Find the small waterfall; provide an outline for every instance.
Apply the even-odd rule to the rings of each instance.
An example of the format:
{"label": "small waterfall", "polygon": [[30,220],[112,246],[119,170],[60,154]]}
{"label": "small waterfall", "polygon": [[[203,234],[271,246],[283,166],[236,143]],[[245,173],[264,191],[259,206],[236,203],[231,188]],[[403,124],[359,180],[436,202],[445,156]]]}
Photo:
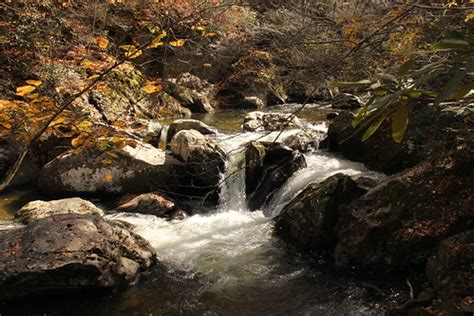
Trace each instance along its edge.
{"label": "small waterfall", "polygon": [[159,146],[157,146],[161,149],[166,149],[167,141],[167,139],[169,127],[170,126],[166,125],[164,127],[163,125],[160,135]]}

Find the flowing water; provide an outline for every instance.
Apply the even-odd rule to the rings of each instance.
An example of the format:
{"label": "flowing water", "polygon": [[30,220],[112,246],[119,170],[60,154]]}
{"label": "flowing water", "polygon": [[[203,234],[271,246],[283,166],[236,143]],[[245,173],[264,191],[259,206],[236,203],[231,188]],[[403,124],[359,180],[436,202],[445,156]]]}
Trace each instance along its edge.
{"label": "flowing water", "polygon": [[[367,170],[364,166],[318,150],[306,154],[307,167],[295,173],[277,193],[266,209],[253,212],[248,211],[245,204],[244,157],[241,145],[256,139],[273,141],[278,133],[267,134],[227,132],[218,134],[215,138],[229,155],[226,174],[222,178],[221,203],[217,209],[207,214],[198,214],[182,221],[168,221],[150,215],[128,214],[114,214],[107,217],[126,221],[135,225],[135,232],[147,239],[156,250],[161,265],[136,285],[123,292],[91,297],[62,298],[58,301],[34,301],[28,311],[58,314],[105,315],[321,315],[383,315],[390,304],[406,296],[397,277],[365,275],[363,279],[347,271],[334,270],[330,264],[316,255],[309,257],[302,256],[273,236],[273,219],[290,200],[310,182],[322,180],[338,172],[354,175],[361,174],[376,177],[382,176]],[[313,122],[312,126],[320,131],[326,125]],[[285,131],[281,138],[298,131]]]}

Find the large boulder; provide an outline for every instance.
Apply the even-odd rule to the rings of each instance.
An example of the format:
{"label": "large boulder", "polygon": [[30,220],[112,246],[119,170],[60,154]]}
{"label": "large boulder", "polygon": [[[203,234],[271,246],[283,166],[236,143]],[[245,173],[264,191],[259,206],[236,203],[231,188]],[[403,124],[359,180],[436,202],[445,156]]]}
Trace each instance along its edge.
{"label": "large boulder", "polygon": [[183,130],[194,130],[204,135],[212,135],[217,133],[217,130],[198,120],[190,119],[179,119],[173,121],[169,126],[167,133],[166,138],[167,143],[169,143],[175,134]]}
{"label": "large boulder", "polygon": [[156,261],[156,253],[147,241],[130,231],[122,224],[118,222],[107,221],[98,216],[90,215],[64,214],[41,219],[23,227],[0,232],[0,301],[14,299],[51,292],[61,292],[75,290],[110,288],[132,283],[136,281],[141,272],[148,270]]}
{"label": "large boulder", "polygon": [[289,114],[273,112],[267,112],[255,111],[249,113],[245,116],[243,125],[242,126],[243,131],[257,132],[262,131],[279,131],[287,124],[289,128],[294,128],[301,127],[301,124],[296,116]]}
{"label": "large boulder", "polygon": [[301,153],[279,143],[254,141],[247,144],[245,154],[246,167],[245,172],[245,176],[247,203],[250,210],[257,210],[271,200],[276,191],[283,185],[294,172],[301,168],[306,166],[305,158]]}
{"label": "large boulder", "polygon": [[474,197],[470,183],[474,175],[474,162],[471,150],[462,153],[459,151],[435,163],[425,162],[405,171],[387,178],[363,196],[355,200],[340,214],[338,243],[335,253],[337,263],[348,265],[368,265],[405,266],[423,264],[433,252],[440,241],[472,225],[474,218]]}
{"label": "large boulder", "polygon": [[108,139],[99,139],[93,146],[79,150],[70,151],[54,159],[43,167],[39,180],[39,188],[44,192],[54,196],[59,195],[68,195],[110,193],[123,194],[133,192],[148,192],[158,189],[166,190],[174,187],[175,182],[174,173],[183,164],[169,154],[148,144],[124,138],[120,139],[115,137]]}
{"label": "large boulder", "polygon": [[435,309],[443,311],[474,313],[474,299],[472,295],[474,291],[474,230],[470,230],[451,237],[443,241],[436,252],[428,261],[426,269],[427,276],[438,296],[434,302]]}
{"label": "large boulder", "polygon": [[455,235],[443,241],[434,255],[430,257],[427,264],[426,273],[428,278],[436,291],[447,291],[454,294],[465,295],[474,293],[474,271],[473,267],[474,261],[474,230],[471,230]]}
{"label": "large boulder", "polygon": [[256,50],[252,50],[239,58],[232,66],[230,73],[219,85],[217,89],[216,102],[220,108],[245,108],[256,109],[267,106],[283,103],[286,101],[287,97],[285,89],[282,83],[278,78],[276,67],[272,55],[268,52]]}
{"label": "large boulder", "polygon": [[64,214],[89,214],[103,216],[104,212],[89,201],[78,198],[69,198],[65,199],[48,201],[37,200],[28,203],[15,213],[15,218],[26,224],[37,220],[43,218],[55,215]]}
{"label": "large boulder", "polygon": [[468,130],[461,116],[456,117],[451,113],[445,112],[426,104],[409,104],[409,123],[403,141],[396,144],[391,137],[391,125],[390,121],[385,121],[375,133],[365,142],[360,141],[366,129],[360,127],[352,128],[353,113],[348,112],[342,113],[334,119],[328,130],[328,143],[330,151],[338,151],[348,159],[365,163],[371,169],[389,174],[395,173],[404,169],[409,168],[424,160],[451,150],[455,147],[460,135],[458,131]]}
{"label": "large boulder", "polygon": [[334,246],[337,241],[337,233],[335,228],[339,218],[339,207],[349,203],[356,198],[364,194],[366,190],[362,188],[349,176],[342,174],[337,174],[332,176],[320,183],[311,183],[289,203],[275,219],[275,232],[280,238],[301,250],[310,251],[324,249],[328,249]]}
{"label": "large boulder", "polygon": [[195,130],[182,130],[174,135],[170,145],[171,151],[184,162],[183,172],[178,175],[181,185],[188,194],[203,198],[210,201],[217,201],[219,190],[219,184],[222,174],[225,170],[225,154],[221,148],[212,140]]}

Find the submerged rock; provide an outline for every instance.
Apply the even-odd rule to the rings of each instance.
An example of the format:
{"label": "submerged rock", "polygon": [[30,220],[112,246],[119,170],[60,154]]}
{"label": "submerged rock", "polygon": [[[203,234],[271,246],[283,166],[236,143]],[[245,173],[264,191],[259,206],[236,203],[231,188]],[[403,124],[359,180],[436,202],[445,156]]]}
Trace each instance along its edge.
{"label": "submerged rock", "polygon": [[89,215],[65,214],[52,216],[36,221],[24,227],[0,232],[0,301],[14,299],[53,292],[62,292],[72,290],[110,288],[135,282],[139,276],[141,272],[148,270],[156,261],[156,253],[147,241],[130,231],[122,224],[118,222],[108,221],[99,216]]}
{"label": "submerged rock", "polygon": [[149,192],[161,188],[165,189],[175,183],[174,172],[183,164],[164,151],[147,144],[134,140],[113,138],[111,139],[98,139],[94,147],[86,148],[82,152],[71,151],[54,159],[43,167],[39,181],[39,188],[44,192],[53,196],[60,195],[72,195],[88,193],[111,193],[124,194],[134,192]]}
{"label": "submerged rock", "polygon": [[250,210],[256,210],[261,207],[270,200],[274,194],[286,181],[294,172],[301,168],[307,166],[304,157],[301,153],[279,143],[267,142],[251,142],[246,146],[245,159],[246,163],[245,176],[247,202]]}
{"label": "submerged rock", "polygon": [[244,119],[244,122],[242,126],[242,130],[245,131],[255,132],[262,131],[278,131],[282,129],[285,125],[288,125],[288,128],[294,128],[301,127],[301,124],[296,116],[292,116],[292,114],[279,113],[275,112],[265,112],[255,111],[247,114]]}
{"label": "submerged rock", "polygon": [[50,216],[62,214],[87,214],[103,216],[104,212],[89,201],[77,198],[71,198],[49,201],[45,201],[39,200],[30,202],[25,205],[15,214],[15,218],[26,224]]}
{"label": "submerged rock", "polygon": [[172,122],[169,126],[167,134],[167,143],[169,143],[175,134],[183,130],[195,130],[204,135],[212,135],[217,133],[217,130],[198,120],[190,119],[180,119]]}
{"label": "submerged rock", "polygon": [[280,238],[301,250],[310,251],[322,249],[328,249],[336,244],[337,240],[337,233],[335,227],[339,219],[339,207],[348,203],[364,194],[366,190],[362,188],[349,176],[341,174],[337,174],[332,176],[320,183],[311,183],[289,203],[275,219],[275,232]]}

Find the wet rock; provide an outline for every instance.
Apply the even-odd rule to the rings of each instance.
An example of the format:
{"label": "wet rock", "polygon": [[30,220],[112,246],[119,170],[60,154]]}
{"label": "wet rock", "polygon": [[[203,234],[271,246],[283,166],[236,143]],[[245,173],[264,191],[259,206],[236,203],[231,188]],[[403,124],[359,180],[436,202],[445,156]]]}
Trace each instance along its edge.
{"label": "wet rock", "polygon": [[366,190],[362,188],[349,176],[341,174],[337,174],[332,176],[320,183],[311,183],[289,203],[275,219],[275,233],[283,240],[302,250],[309,251],[324,249],[328,249],[334,246],[337,241],[337,232],[335,228],[339,218],[339,207],[348,203],[364,194]]}
{"label": "wet rock", "polygon": [[218,197],[220,178],[225,169],[225,154],[219,146],[212,140],[195,130],[182,130],[175,134],[170,144],[171,151],[184,162],[184,173],[181,173],[179,178],[183,187],[186,188],[188,193],[194,192],[193,195],[204,197],[211,201],[215,201]]}
{"label": "wet rock", "polygon": [[286,181],[294,172],[301,168],[307,166],[304,157],[301,153],[279,143],[267,142],[251,142],[246,146],[245,159],[246,163],[245,176],[247,202],[250,210],[256,210],[261,207],[270,200],[274,194]]}
{"label": "wet rock", "polygon": [[348,110],[360,108],[362,103],[360,99],[356,96],[355,95],[347,94],[342,93],[330,100],[332,107],[333,108],[337,109]]}
{"label": "wet rock", "polygon": [[289,124],[288,127],[293,128],[301,127],[301,125],[298,118],[290,114],[280,113],[276,113],[255,111],[247,114],[244,119],[244,123],[242,126],[242,130],[245,131],[255,132],[262,131],[280,131],[285,124]]}
{"label": "wet rock", "polygon": [[217,88],[216,102],[220,108],[242,108],[257,109],[263,107],[284,103],[287,99],[287,95],[282,83],[278,78],[277,70],[271,54],[267,52],[256,50],[251,50],[237,60],[232,66],[230,73]]}
{"label": "wet rock", "polygon": [[89,214],[103,216],[104,212],[89,201],[78,198],[69,198],[50,201],[45,201],[39,200],[30,202],[17,211],[15,218],[26,224],[50,216],[62,214]]}
{"label": "wet rock", "polygon": [[381,265],[394,267],[416,265],[425,263],[440,241],[472,225],[474,198],[469,184],[474,176],[474,161],[470,155],[457,153],[461,157],[450,156],[435,163],[425,162],[386,179],[347,206],[341,214],[338,226],[339,236],[335,254],[337,263],[341,265]]}
{"label": "wet rock", "polygon": [[314,149],[318,148],[318,144],[323,138],[325,134],[317,131],[305,129],[301,131],[296,134],[291,135],[283,139],[282,143],[287,146],[294,150],[298,150],[304,152]]}
{"label": "wet rock", "polygon": [[113,138],[111,139],[99,139],[93,147],[84,148],[81,152],[71,151],[54,159],[43,167],[39,181],[39,188],[44,192],[53,196],[62,195],[113,193],[119,194],[148,192],[173,187],[176,182],[174,176],[175,171],[183,164],[164,151],[136,140]]}
{"label": "wet rock", "polygon": [[172,122],[168,128],[167,137],[167,143],[169,143],[175,134],[183,130],[195,130],[204,135],[212,135],[217,133],[217,130],[198,120],[190,119],[180,119]]}
{"label": "wet rock", "polygon": [[113,210],[115,212],[136,213],[154,215],[160,217],[169,216],[174,210],[176,206],[174,202],[159,192],[152,192],[130,197],[131,198],[121,199],[120,205]]}
{"label": "wet rock", "polygon": [[120,222],[106,221],[101,216],[69,214],[47,217],[31,223],[24,227],[0,232],[0,301],[14,299],[53,292],[62,292],[75,290],[111,288],[132,283],[136,281],[141,272],[148,270],[156,261],[156,253],[147,241],[127,229]]}
{"label": "wet rock", "polygon": [[[9,138],[2,138],[0,141],[0,178],[3,179],[11,167],[19,157],[22,151],[20,144],[14,140]],[[32,156],[28,154],[8,187],[12,187],[36,182],[39,175],[40,170],[40,166],[35,162]]]}

